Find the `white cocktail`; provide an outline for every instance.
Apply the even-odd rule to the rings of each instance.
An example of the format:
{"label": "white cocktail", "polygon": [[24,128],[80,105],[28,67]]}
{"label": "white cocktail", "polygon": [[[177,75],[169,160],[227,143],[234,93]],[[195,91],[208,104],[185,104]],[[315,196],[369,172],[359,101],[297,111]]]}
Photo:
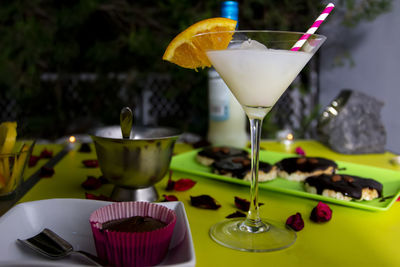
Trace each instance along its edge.
{"label": "white cocktail", "polygon": [[[285,226],[284,222],[276,223],[260,218],[258,200],[258,178],[259,150],[262,122],[265,116],[326,39],[324,36],[311,34],[307,41],[299,51],[290,51],[294,44],[302,37],[303,33],[268,31],[235,31],[233,40],[228,48],[223,50],[212,50],[206,51],[207,56],[213,66],[220,75],[243,108],[250,120],[251,144],[251,171],[252,175],[250,192],[251,196],[249,211],[246,218],[226,220],[215,225],[210,229],[210,236],[217,242],[228,247],[244,251],[252,251],[256,252],[277,250],[285,248],[293,244],[296,238],[295,232]],[[197,38],[204,38],[205,34],[214,42],[219,42],[218,33],[199,34]]]}
{"label": "white cocktail", "polygon": [[[233,49],[209,51],[207,55],[214,67],[224,80],[234,95],[246,112],[251,112],[252,108],[265,107],[269,110],[275,103],[311,58],[312,54],[307,52],[269,49],[265,48],[249,48],[245,45],[244,48],[239,47]],[[265,117],[261,114],[256,117]]]}

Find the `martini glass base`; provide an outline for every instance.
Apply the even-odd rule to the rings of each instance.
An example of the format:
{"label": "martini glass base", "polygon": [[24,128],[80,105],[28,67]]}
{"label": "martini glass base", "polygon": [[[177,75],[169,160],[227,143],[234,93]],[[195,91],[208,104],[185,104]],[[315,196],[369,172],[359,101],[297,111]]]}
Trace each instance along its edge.
{"label": "martini glass base", "polygon": [[[210,235],[213,240],[222,245],[236,250],[254,252],[263,252],[274,251],[284,249],[294,244],[296,237],[296,233],[285,225],[280,223],[262,219],[262,220],[265,225],[264,230],[255,233],[246,230],[242,230],[239,228],[243,222],[245,218],[235,218],[237,219],[226,220],[212,226],[209,232]],[[240,227],[243,229],[246,227]]]}

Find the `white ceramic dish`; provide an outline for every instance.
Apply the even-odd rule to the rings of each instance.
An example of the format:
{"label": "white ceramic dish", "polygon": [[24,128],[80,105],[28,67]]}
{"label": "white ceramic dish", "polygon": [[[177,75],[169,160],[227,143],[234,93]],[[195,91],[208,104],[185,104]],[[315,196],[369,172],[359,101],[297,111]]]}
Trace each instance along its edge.
{"label": "white ceramic dish", "polygon": [[[76,255],[72,256],[56,261],[45,258],[22,246],[16,242],[16,238],[25,239],[34,236],[45,228],[49,228],[66,240],[72,244],[75,250],[81,250],[96,254],[94,243],[89,222],[89,216],[95,210],[112,202],[77,199],[50,199],[23,203],[16,205],[0,218],[0,265],[5,266],[60,266],[83,265],[87,264],[84,259]],[[167,266],[186,267],[195,266],[195,256],[192,238],[184,206],[182,202],[172,202],[158,203],[175,211],[177,216],[177,220],[167,257],[157,266]]]}

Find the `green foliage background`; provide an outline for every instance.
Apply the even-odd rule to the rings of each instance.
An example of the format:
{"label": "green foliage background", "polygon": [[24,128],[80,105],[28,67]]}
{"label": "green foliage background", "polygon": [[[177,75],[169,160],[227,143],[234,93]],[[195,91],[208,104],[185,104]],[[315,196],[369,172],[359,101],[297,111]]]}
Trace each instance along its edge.
{"label": "green foliage background", "polygon": [[[197,21],[207,18],[219,16],[221,1],[213,0],[206,1],[184,0],[137,0],[133,1],[123,0],[106,1],[102,0],[14,0],[3,0],[0,6],[0,91],[17,100],[18,106],[22,108],[18,112],[18,120],[23,120],[28,135],[38,135],[49,138],[64,134],[69,123],[68,108],[63,103],[63,91],[67,85],[61,80],[52,88],[44,87],[40,78],[43,73],[55,73],[61,75],[83,73],[97,73],[99,77],[90,90],[82,90],[82,98],[95,99],[89,102],[88,116],[95,116],[104,123],[115,123],[121,104],[118,100],[101,103],[102,99],[115,99],[115,84],[106,77],[110,73],[126,73],[130,78],[124,84],[133,95],[138,90],[137,79],[151,73],[170,73],[174,82],[174,92],[168,92],[173,95],[186,91],[196,92],[190,101],[197,111],[192,116],[204,116],[198,120],[190,118],[181,127],[186,130],[204,133],[207,126],[207,88],[205,71],[196,72],[182,69],[174,65],[160,60],[167,45],[175,35]],[[315,0],[241,0],[240,4],[239,27],[243,29],[271,29],[305,31],[325,6],[323,2]],[[352,27],[363,20],[370,20],[382,13],[390,10],[392,0],[339,0],[336,4],[346,10],[342,23]]]}

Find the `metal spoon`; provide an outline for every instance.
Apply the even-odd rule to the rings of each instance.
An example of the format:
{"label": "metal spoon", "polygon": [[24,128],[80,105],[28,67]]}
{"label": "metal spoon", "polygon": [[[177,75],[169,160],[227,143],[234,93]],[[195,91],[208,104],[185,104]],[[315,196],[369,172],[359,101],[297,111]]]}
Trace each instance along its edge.
{"label": "metal spoon", "polygon": [[81,251],[74,251],[72,245],[70,244],[52,231],[46,228],[42,232],[30,238],[23,240],[17,239],[20,243],[32,249],[40,254],[45,256],[51,259],[60,259],[69,255],[74,254],[79,254],[83,256],[93,264],[96,266],[103,266],[104,264],[98,257],[87,252]]}
{"label": "metal spoon", "polygon": [[122,137],[125,139],[129,139],[132,127],[133,119],[133,115],[132,110],[128,107],[123,107],[120,113],[120,124],[122,133]]}

